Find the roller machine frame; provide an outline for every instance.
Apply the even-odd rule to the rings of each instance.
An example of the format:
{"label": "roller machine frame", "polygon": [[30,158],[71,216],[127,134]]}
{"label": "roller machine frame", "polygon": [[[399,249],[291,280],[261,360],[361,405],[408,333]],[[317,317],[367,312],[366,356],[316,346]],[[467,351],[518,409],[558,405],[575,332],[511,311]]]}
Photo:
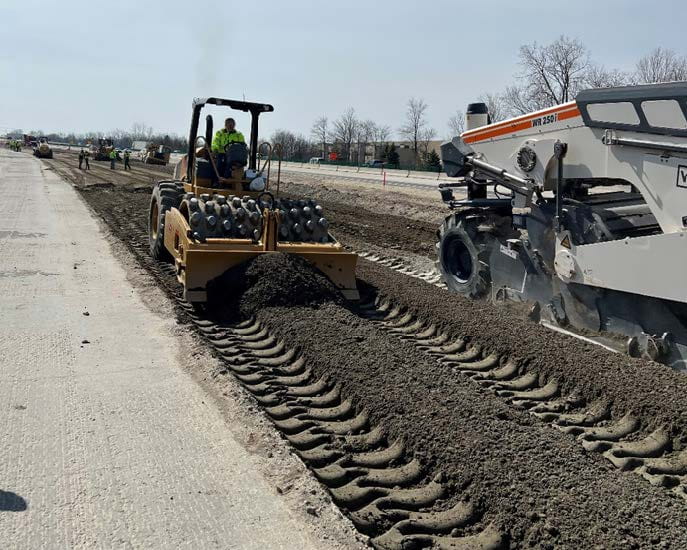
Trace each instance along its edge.
{"label": "roller machine frame", "polygon": [[[346,251],[328,231],[328,221],[322,216],[322,207],[312,200],[291,200],[279,198],[279,169],[276,192],[270,192],[271,146],[264,144],[268,153],[262,167],[258,163],[258,123],[260,114],[274,111],[271,105],[211,97],[193,101],[188,152],[176,166],[173,180],[158,183],[152,193],[149,216],[149,238],[151,253],[154,258],[173,261],[178,281],[183,285],[185,300],[195,304],[206,303],[208,283],[234,266],[263,254],[280,252],[299,255],[310,262],[330,279],[348,300],[359,299],[355,276],[356,255]],[[213,133],[213,118],[208,114],[204,136],[198,134],[201,111],[205,105],[224,106],[251,114],[251,127],[249,148],[242,144],[227,147],[225,154],[231,173],[221,173],[211,149]]]}

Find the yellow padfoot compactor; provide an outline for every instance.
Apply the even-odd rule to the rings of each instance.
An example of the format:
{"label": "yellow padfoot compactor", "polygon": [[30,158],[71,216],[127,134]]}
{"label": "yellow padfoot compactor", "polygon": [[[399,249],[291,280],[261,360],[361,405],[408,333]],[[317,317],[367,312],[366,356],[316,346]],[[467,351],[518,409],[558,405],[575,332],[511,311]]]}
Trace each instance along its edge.
{"label": "yellow padfoot compactor", "polygon": [[[269,190],[269,159],[261,169],[257,162],[258,118],[261,113],[274,111],[271,105],[215,98],[194,100],[188,152],[176,167],[174,180],[159,182],[152,191],[149,214],[149,239],[151,255],[157,260],[173,260],[179,282],[183,285],[185,299],[192,303],[206,303],[208,282],[235,266],[261,254],[279,252],[299,255],[309,261],[332,281],[347,299],[355,300],[359,298],[355,277],[356,255],[346,251],[331,235],[321,206],[312,200],[277,199]],[[250,149],[242,144],[229,146],[225,152],[225,165],[230,165],[230,169],[221,170],[210,148],[213,126],[212,116],[207,115],[205,136],[198,136],[200,113],[205,104],[220,105],[252,114]]]}

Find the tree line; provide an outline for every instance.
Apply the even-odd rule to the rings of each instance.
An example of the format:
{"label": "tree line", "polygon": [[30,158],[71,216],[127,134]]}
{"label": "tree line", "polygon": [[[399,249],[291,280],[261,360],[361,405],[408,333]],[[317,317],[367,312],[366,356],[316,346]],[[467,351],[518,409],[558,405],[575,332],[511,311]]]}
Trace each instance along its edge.
{"label": "tree line", "polygon": [[[356,162],[360,164],[365,161],[370,146],[374,146],[373,156],[391,165],[399,165],[399,155],[395,145],[391,140],[394,132],[390,126],[368,119],[359,118],[353,107],[348,107],[338,118],[331,120],[326,114],[319,117],[313,122],[309,137],[282,129],[273,133],[271,140],[282,144],[284,159],[302,161],[313,157],[327,159],[330,153],[335,153],[337,159],[347,162]],[[415,159],[430,165],[432,160],[438,161],[438,156],[429,151],[429,144],[436,136],[436,131],[429,126],[427,118],[428,105],[422,98],[409,98],[404,121],[397,131],[413,150]]]}
{"label": "tree line", "polygon": [[45,133],[39,130],[33,130],[25,132],[21,129],[15,129],[7,134],[21,138],[24,133],[40,137],[45,137],[50,142],[60,142],[78,145],[84,145],[88,143],[97,143],[98,139],[112,139],[115,147],[123,149],[130,149],[135,141],[142,141],[167,146],[174,150],[186,151],[188,139],[173,133],[171,134],[157,132],[151,127],[140,122],[133,124],[130,130],[115,129],[109,132],[102,132],[96,131],[80,133],[65,133],[61,132],[55,133]]}
{"label": "tree line", "polygon": [[[536,43],[520,46],[518,60],[519,71],[515,74],[514,82],[501,92],[482,94],[477,100],[486,103],[493,122],[543,109],[573,100],[582,89],[645,84],[687,80],[687,57],[672,50],[659,47],[640,58],[629,71],[606,67],[593,60],[589,50],[581,41],[563,35],[546,46]],[[452,135],[457,135],[464,130],[463,108],[459,108],[448,120],[448,126]]]}

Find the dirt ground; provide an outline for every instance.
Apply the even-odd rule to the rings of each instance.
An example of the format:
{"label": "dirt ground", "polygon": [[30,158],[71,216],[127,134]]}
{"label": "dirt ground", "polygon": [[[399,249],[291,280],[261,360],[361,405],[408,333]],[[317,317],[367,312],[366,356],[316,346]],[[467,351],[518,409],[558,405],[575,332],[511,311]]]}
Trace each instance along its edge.
{"label": "dirt ground", "polygon": [[451,488],[445,506],[464,500],[472,502],[484,514],[483,522],[496,524],[509,538],[511,548],[590,548],[600,544],[607,548],[641,548],[662,543],[667,547],[680,547],[687,544],[687,534],[682,527],[687,516],[684,503],[650,486],[638,476],[618,474],[597,455],[588,453],[571,438],[508,406],[494,395],[424,356],[408,344],[398,342],[344,308],[332,304],[317,308],[273,308],[262,311],[261,318],[290,345],[299,346],[316,373],[341,381],[345,392],[369,412],[375,423],[386,428],[392,439],[401,438],[421,462],[429,479],[441,473]]}
{"label": "dirt ground", "polygon": [[[687,507],[683,500],[629,472],[618,471],[598,454],[585,451],[574,438],[511,406],[487,390],[387,332],[345,305],[326,300],[322,303],[288,307],[261,306],[255,313],[290,345],[299,349],[315,371],[339,381],[359,408],[365,408],[377,425],[384,426],[390,436],[402,438],[411,454],[422,463],[425,479],[443,475],[451,491],[438,507],[467,499],[476,504],[486,523],[493,522],[508,536],[510,548],[681,548],[687,546]],[[611,404],[614,419],[630,411],[641,417],[643,435],[658,425],[666,426],[673,438],[673,448],[680,449],[686,435],[687,417],[683,407],[686,382],[666,367],[626,359],[549,331],[491,306],[467,302],[440,289],[361,260],[358,275],[363,291],[389,296],[450,333],[509,357],[546,379],[556,378],[564,390],[581,392],[587,400],[604,399]],[[368,191],[347,190],[294,182],[283,186],[288,194],[306,193],[322,202],[339,239],[352,246],[367,246],[372,241],[428,258],[432,254],[435,209],[441,211],[441,203],[393,191],[393,201]],[[146,269],[153,269],[147,256],[146,223],[151,171],[164,176],[165,170],[134,168],[134,173],[110,172],[105,163],[85,176],[71,166],[72,158],[59,156],[45,163],[78,185],[88,203]],[[174,280],[156,275],[159,283],[171,293],[179,292]],[[280,292],[279,279],[274,278],[272,291]]]}

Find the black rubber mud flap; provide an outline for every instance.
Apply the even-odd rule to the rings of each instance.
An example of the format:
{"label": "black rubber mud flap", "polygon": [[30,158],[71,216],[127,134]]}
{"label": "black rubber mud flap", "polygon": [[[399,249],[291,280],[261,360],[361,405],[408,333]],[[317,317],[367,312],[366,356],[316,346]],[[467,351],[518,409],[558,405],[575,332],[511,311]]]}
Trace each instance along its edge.
{"label": "black rubber mud flap", "polygon": [[164,223],[165,213],[172,208],[176,208],[179,206],[182,194],[178,185],[174,182],[160,182],[153,189],[150,203],[148,221],[148,230],[150,253],[155,260],[162,261],[171,261],[173,256],[164,248]]}
{"label": "black rubber mud flap", "polygon": [[478,231],[480,224],[483,220],[481,216],[475,215],[464,216],[460,214],[455,214],[447,217],[438,232],[438,267],[449,290],[457,292],[471,298],[481,298],[488,294],[491,287],[491,279],[489,265],[489,234]]}

